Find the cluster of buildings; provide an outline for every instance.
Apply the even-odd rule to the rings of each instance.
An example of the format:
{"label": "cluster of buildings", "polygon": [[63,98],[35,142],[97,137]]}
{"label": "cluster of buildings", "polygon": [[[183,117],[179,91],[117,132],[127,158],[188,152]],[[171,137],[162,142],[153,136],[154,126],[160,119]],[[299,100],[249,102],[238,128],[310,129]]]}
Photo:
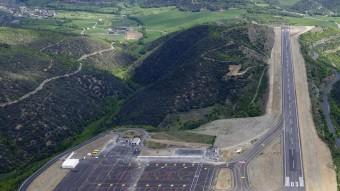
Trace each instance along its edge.
{"label": "cluster of buildings", "polygon": [[126,40],[137,40],[143,37],[143,34],[139,32],[134,30],[134,28],[130,27],[117,27],[113,28],[109,28],[108,30],[108,34],[117,35],[122,35],[122,34],[124,35]]}
{"label": "cluster of buildings", "polygon": [[138,146],[140,145],[142,140],[140,139],[142,138],[136,137],[131,138],[129,137],[120,137],[117,139],[117,143],[124,143],[134,146]]}
{"label": "cluster of buildings", "polygon": [[24,6],[21,6],[17,7],[1,7],[1,9],[2,9],[16,17],[27,17],[44,18],[48,18],[55,17],[56,15],[56,11],[54,10],[45,9],[37,8],[32,8]]}
{"label": "cluster of buildings", "polygon": [[129,27],[116,27],[112,28],[109,28],[108,31],[109,34],[117,35],[124,34],[129,31],[131,31],[131,28]]}

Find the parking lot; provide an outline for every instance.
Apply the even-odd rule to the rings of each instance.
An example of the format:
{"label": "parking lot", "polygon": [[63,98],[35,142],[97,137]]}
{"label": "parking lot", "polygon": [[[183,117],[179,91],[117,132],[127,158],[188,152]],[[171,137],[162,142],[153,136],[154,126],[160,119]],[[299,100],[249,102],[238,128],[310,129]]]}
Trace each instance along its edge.
{"label": "parking lot", "polygon": [[143,172],[141,166],[131,160],[134,152],[134,148],[126,145],[119,145],[114,147],[108,152],[103,155],[99,155],[98,158],[94,157],[88,158],[84,160],[81,160],[77,167],[70,172],[62,181],[55,190],[58,191],[64,191],[83,190],[87,191],[100,190],[111,190],[116,191],[121,190],[125,190],[129,187],[135,182],[136,174]]}
{"label": "parking lot", "polygon": [[136,162],[135,157],[139,153],[135,151],[137,147],[126,144],[118,144],[109,145],[102,153],[95,157],[88,157],[80,162],[77,167],[70,172],[61,182],[56,188],[55,191],[123,191],[127,190],[148,191],[158,190],[169,191],[199,191],[210,190],[211,184],[217,167],[211,165],[199,163],[161,162]]}
{"label": "parking lot", "polygon": [[155,162],[148,164],[138,182],[136,190],[140,191],[153,190],[164,190],[168,191],[172,190],[181,191],[197,191],[210,190],[211,185],[214,175],[216,169],[215,166],[198,163],[158,163]]}

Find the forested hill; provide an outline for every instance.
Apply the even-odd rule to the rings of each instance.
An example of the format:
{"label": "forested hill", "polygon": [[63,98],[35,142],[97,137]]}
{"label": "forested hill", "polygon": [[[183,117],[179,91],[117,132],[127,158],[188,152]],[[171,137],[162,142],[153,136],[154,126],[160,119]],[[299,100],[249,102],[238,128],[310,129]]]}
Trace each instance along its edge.
{"label": "forested hill", "polygon": [[[145,87],[125,103],[116,120],[117,124],[139,124],[157,126],[169,115],[180,112],[190,111],[194,109],[205,108],[211,106],[215,107],[211,113],[219,115],[217,104],[225,107],[223,117],[242,116],[256,116],[261,114],[265,105],[264,98],[266,90],[266,71],[267,66],[264,61],[267,57],[272,45],[272,32],[269,28],[254,26],[236,26],[230,27],[211,25],[202,25],[179,33],[166,41],[155,51],[142,62],[141,66],[136,69],[133,80]],[[210,120],[216,117],[210,116]]]}

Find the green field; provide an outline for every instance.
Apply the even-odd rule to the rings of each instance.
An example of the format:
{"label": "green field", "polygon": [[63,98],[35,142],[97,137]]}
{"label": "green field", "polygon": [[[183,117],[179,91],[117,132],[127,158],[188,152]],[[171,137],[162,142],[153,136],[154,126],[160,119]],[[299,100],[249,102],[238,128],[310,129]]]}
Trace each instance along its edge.
{"label": "green field", "polygon": [[[141,29],[137,26],[141,24],[144,26],[146,33],[146,41],[149,42],[169,33],[187,28],[199,24],[236,18],[240,18],[245,11],[244,10],[234,9],[217,12],[206,11],[196,12],[187,12],[181,11],[174,7],[158,8],[149,8],[131,7],[123,10],[120,14],[104,13],[82,11],[60,10],[57,11],[57,17],[50,19],[38,19],[26,18],[21,21],[21,26],[27,28],[38,29],[42,29],[79,34],[85,33],[84,34],[94,38],[98,38],[110,41],[115,40],[124,41],[124,35],[116,35],[108,34],[108,29],[114,27],[118,27],[122,26],[127,27],[131,27],[138,31]],[[141,23],[136,23],[137,19]]]}
{"label": "green field", "polygon": [[279,4],[285,6],[291,6],[295,4],[300,1],[302,0],[278,0]]}
{"label": "green field", "polygon": [[[137,31],[144,31],[145,38],[143,42],[150,42],[169,33],[181,30],[200,24],[219,21],[224,21],[233,19],[242,18],[246,14],[246,10],[238,9],[232,9],[214,12],[205,10],[199,12],[181,11],[174,7],[148,8],[143,8],[135,6],[125,8],[113,15],[112,11],[113,7],[103,7],[90,11],[58,10],[56,18],[48,19],[37,19],[27,18],[20,21],[23,28],[43,29],[78,34],[84,34],[93,38],[97,38],[109,41],[117,40],[124,41],[124,34],[116,35],[108,34],[108,29],[121,26],[130,27]],[[299,17],[265,14],[248,14],[248,19],[263,24],[279,24],[302,25],[313,25],[333,28],[337,27],[336,22],[340,23],[340,17],[312,16],[314,17]],[[259,2],[255,4],[263,8],[268,5],[265,3]]]}
{"label": "green field", "polygon": [[220,21],[230,19],[240,18],[245,11],[238,9],[232,9],[223,11],[215,12],[208,11],[194,12],[186,12],[180,11],[174,7],[169,7],[165,8],[159,8],[141,9],[137,9],[131,14],[138,18],[144,25],[146,29],[147,37],[147,41],[151,41],[165,34],[184,29],[188,28],[195,25],[200,24],[211,22]]}
{"label": "green field", "polygon": [[61,32],[65,32],[77,34],[79,35],[82,34],[88,35],[94,38],[104,39],[109,41],[116,40],[123,40],[124,35],[114,35],[108,34],[108,29],[114,26],[123,26],[136,27],[137,25],[132,21],[124,17],[117,15],[110,14],[98,13],[79,11],[65,11],[63,10],[58,12],[56,17],[52,19],[33,19],[27,18],[21,21],[22,27],[36,29],[43,29]]}
{"label": "green field", "polygon": [[279,15],[275,15],[264,13],[248,13],[244,16],[248,19],[246,20],[254,21],[260,24],[266,24],[270,25],[273,24],[278,25],[282,25],[287,24],[297,26],[315,26],[331,28],[337,28],[336,22],[340,23],[340,17],[315,16],[293,16]]}
{"label": "green field", "polygon": [[339,19],[340,18],[334,17],[314,16],[312,17],[285,17],[286,20],[287,18],[288,23],[292,25],[296,25],[311,26],[315,26],[328,27],[335,28],[337,27],[333,20]]}

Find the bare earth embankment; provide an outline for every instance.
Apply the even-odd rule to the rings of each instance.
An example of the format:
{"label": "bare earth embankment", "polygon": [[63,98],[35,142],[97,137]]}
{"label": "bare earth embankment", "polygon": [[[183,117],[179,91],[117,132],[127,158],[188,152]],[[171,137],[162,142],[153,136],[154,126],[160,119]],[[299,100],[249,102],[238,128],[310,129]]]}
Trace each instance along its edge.
{"label": "bare earth embankment", "polygon": [[[263,135],[274,125],[276,120],[280,117],[282,109],[281,92],[281,31],[279,27],[274,27],[275,37],[275,42],[271,53],[271,57],[268,61],[269,69],[269,88],[268,99],[266,107],[266,114],[263,116],[250,118],[227,119],[214,121],[203,126],[195,130],[195,132],[217,136],[216,138],[215,145],[221,148],[223,160],[229,160],[238,156],[234,150],[242,148],[244,150],[252,147],[255,141],[262,135]],[[249,165],[249,175],[256,174],[256,176],[250,176],[250,184],[252,189],[264,191],[282,188],[282,163],[283,165],[281,154],[279,154],[275,157],[268,157],[273,153],[281,153],[281,148],[279,143],[280,139],[278,136],[275,141],[275,146],[271,145],[265,150],[264,154],[257,157]],[[269,184],[262,184],[268,181],[274,174],[279,176]]]}
{"label": "bare earth embankment", "polygon": [[261,154],[251,161],[248,168],[249,172],[249,176],[251,181],[251,189],[254,191],[281,191],[283,183],[282,172],[282,160],[283,156],[282,151],[282,145],[281,143],[282,139],[278,137],[261,152]]}
{"label": "bare earth embankment", "polygon": [[[258,191],[271,191],[282,190],[283,181],[282,168],[283,163],[282,158],[282,153],[281,138],[277,137],[273,142],[273,143],[266,147],[262,153],[249,163],[249,167],[248,167],[250,178],[250,184],[252,189]],[[282,77],[281,62],[281,27],[274,27],[275,36],[275,40],[271,55],[271,57],[268,62],[269,66],[270,84],[270,88],[268,100],[267,105],[267,113],[275,113],[278,115],[280,115],[282,111],[281,88]]]}
{"label": "bare earth embankment", "polygon": [[311,109],[311,103],[309,95],[307,77],[305,65],[303,57],[300,51],[300,46],[298,40],[299,35],[311,29],[313,27],[293,27],[291,30],[292,36],[291,40],[292,48],[292,53],[294,68],[295,83],[296,83],[298,110],[302,149],[305,178],[306,191],[336,191],[336,176],[335,171],[331,168],[332,160],[330,152],[327,146],[318,136],[313,120]]}

